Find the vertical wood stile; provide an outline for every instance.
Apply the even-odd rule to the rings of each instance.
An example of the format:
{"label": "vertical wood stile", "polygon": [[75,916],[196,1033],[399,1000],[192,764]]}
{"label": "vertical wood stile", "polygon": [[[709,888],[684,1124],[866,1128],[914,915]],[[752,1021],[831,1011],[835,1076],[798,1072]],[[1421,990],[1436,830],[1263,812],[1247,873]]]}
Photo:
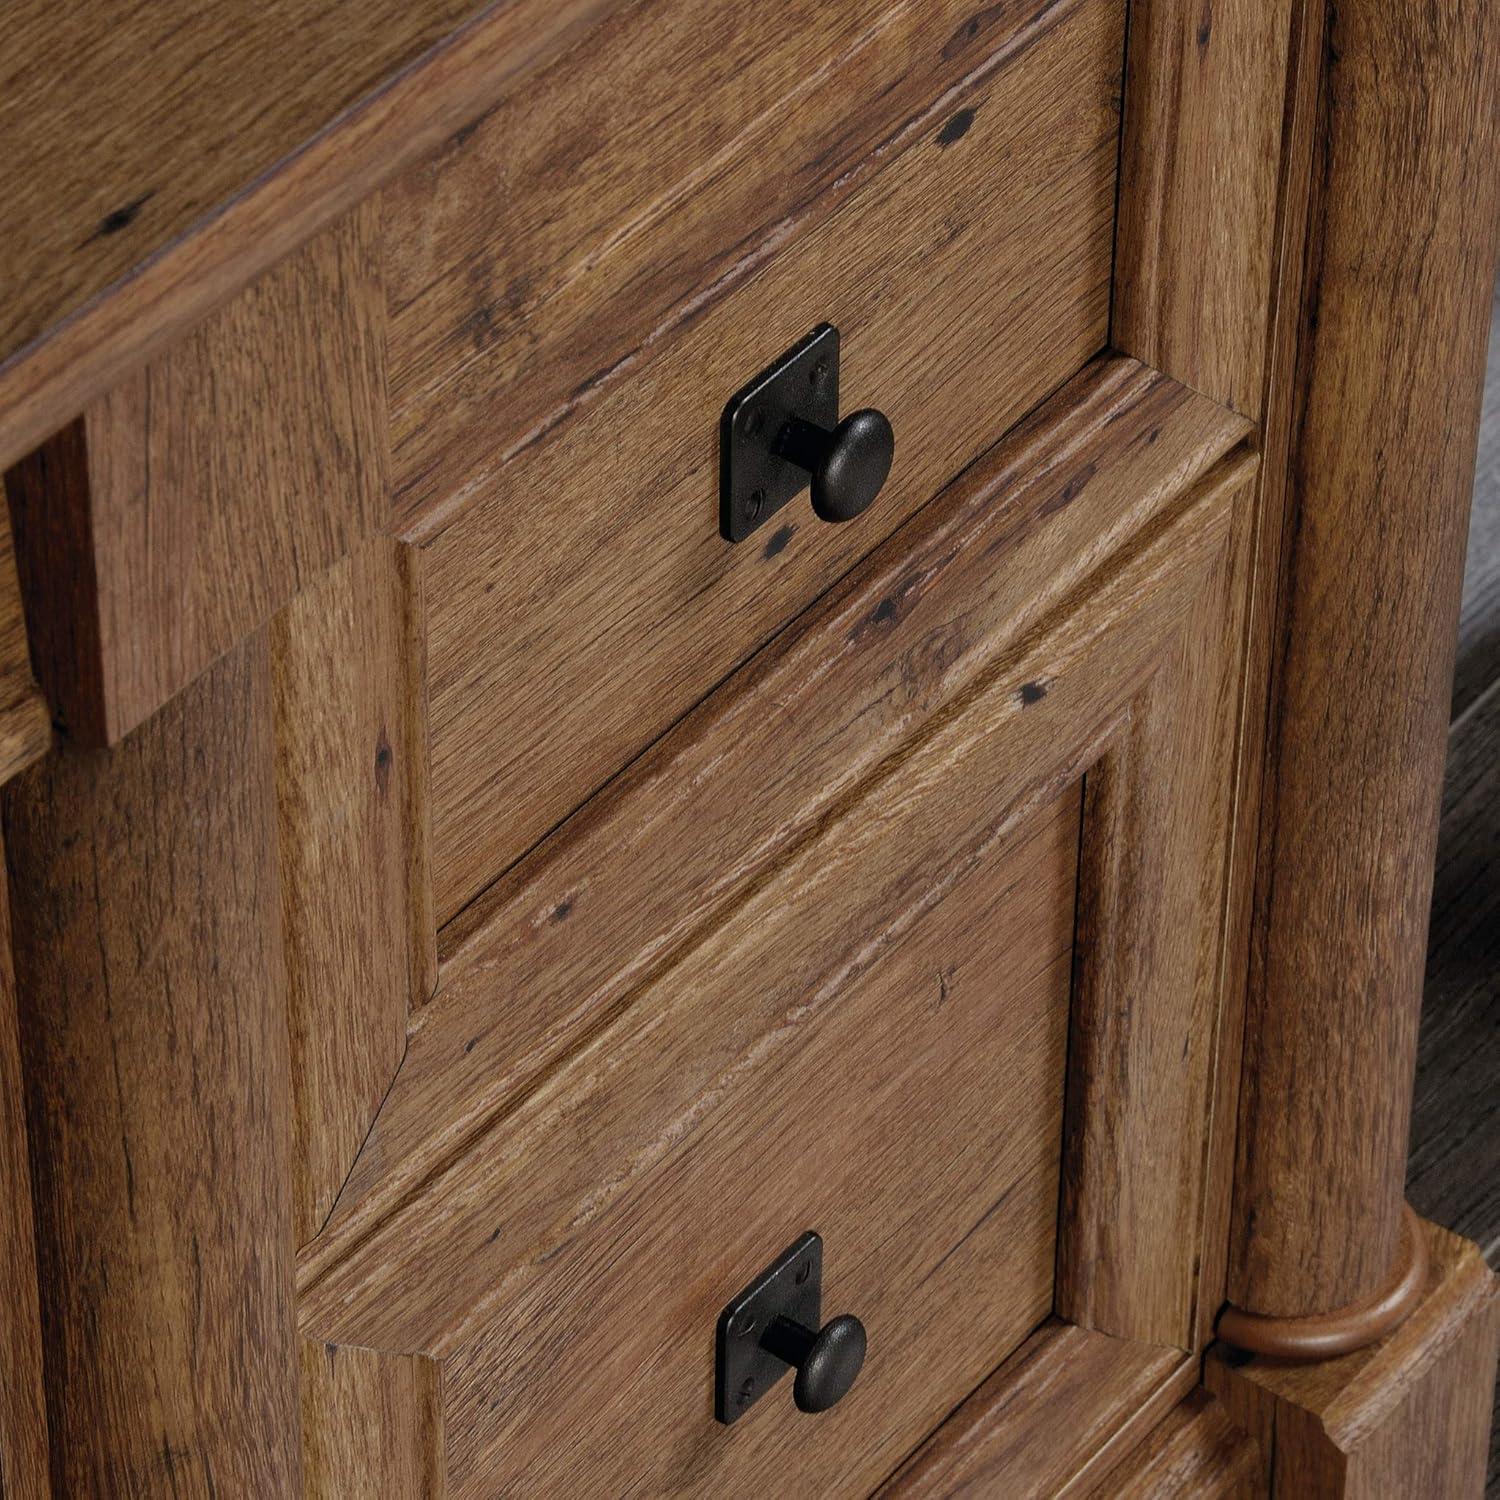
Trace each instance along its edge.
{"label": "vertical wood stile", "polygon": [[289,1170],[288,1051],[272,760],[269,650],[263,633],[239,646],[112,751],[59,750],[6,789],[4,814],[36,1212],[53,1483],[63,1494],[132,1496],[171,1493],[282,1496],[300,1494],[298,1355],[294,1326]]}
{"label": "vertical wood stile", "polygon": [[436,982],[436,933],[428,859],[426,686],[418,553],[382,536],[333,568],[278,615],[271,626],[279,849],[286,946],[293,1075],[296,1230],[299,1244],[312,1238],[326,1218],[404,1054],[409,1011],[428,999]]}

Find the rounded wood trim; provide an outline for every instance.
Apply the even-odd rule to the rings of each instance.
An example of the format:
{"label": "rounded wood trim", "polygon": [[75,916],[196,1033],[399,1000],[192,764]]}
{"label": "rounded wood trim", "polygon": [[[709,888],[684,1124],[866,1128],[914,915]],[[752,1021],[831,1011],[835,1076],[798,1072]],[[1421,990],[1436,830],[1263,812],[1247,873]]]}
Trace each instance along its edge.
{"label": "rounded wood trim", "polygon": [[1269,1317],[1227,1306],[1219,1316],[1216,1331],[1221,1340],[1247,1352],[1288,1360],[1309,1361],[1326,1359],[1354,1351],[1378,1340],[1404,1320],[1421,1297],[1428,1276],[1428,1251],[1419,1220],[1408,1204],[1403,1213],[1401,1245],[1395,1270],[1386,1288],[1371,1297],[1332,1312],[1301,1317]]}

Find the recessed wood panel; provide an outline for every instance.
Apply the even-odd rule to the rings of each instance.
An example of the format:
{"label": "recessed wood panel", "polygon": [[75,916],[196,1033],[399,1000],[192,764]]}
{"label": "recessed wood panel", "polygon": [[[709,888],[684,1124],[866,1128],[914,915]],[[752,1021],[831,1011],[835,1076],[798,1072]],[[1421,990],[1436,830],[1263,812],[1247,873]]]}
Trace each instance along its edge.
{"label": "recessed wood panel", "polygon": [[[685,320],[664,346],[643,351],[629,379],[612,388],[515,459],[467,485],[464,512],[425,549],[430,636],[436,901],[445,921],[840,574],[1102,345],[1106,329],[1124,8],[1113,0],[1062,6],[999,66],[946,99],[942,113],[886,156],[826,222],[805,226],[757,274]],[[878,404],[894,422],[898,457],[886,489],[863,518],[840,528],[815,522],[803,497],[738,547],[722,542],[717,530],[718,418],[727,395],[824,318],[843,331],[843,407]]]}
{"label": "recessed wood panel", "polygon": [[[489,1328],[446,1362],[448,1477],[452,1497],[492,1495],[500,1478],[520,1494],[606,1489],[623,1473],[646,1494],[745,1495],[769,1472],[792,1494],[869,1490],[1046,1315],[1051,1303],[1079,802],[1076,786],[934,888],[893,861],[903,845],[925,866],[930,833],[950,822],[923,799],[809,876],[792,905],[718,970],[722,983],[699,995],[702,1010],[747,1044],[746,1058],[672,1125],[673,1145],[650,1176],[518,1274]],[[866,1323],[870,1354],[852,1392],[821,1423],[814,1443],[784,1381],[728,1431],[710,1420],[712,1334],[720,1306],[806,1227],[824,1236],[824,1316],[850,1310]],[[791,1005],[762,1041],[736,1022],[734,1000],[754,983]],[[660,1038],[665,1052],[689,1043],[677,1021]],[[531,1168],[545,1174],[556,1160],[546,1148]],[[594,1126],[608,1140],[608,1105]]]}
{"label": "recessed wood panel", "polygon": [[[817,613],[786,633],[719,694],[444,932],[439,994],[418,1017],[403,1065],[343,1191],[330,1228],[357,1237],[383,1209],[418,1188],[438,1163],[507,1107],[528,1081],[590,1035],[652,970],[775,868],[783,850],[807,835],[948,699],[972,690],[1002,641],[1021,639],[1077,597],[1099,565],[1245,434],[1244,421],[1128,359],[1106,358],[1093,365],[947,492],[920,520],[924,535],[893,539]],[[1022,701],[1026,726],[1065,698],[1054,681]]]}

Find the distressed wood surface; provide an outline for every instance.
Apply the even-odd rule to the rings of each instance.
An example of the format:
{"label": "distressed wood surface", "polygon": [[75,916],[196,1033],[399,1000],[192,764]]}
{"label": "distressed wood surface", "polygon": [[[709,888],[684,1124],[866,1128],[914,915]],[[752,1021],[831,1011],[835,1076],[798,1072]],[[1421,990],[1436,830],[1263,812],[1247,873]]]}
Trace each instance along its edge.
{"label": "distressed wood surface", "polygon": [[[419,1017],[405,1063],[334,1218],[355,1228],[385,1189],[399,1193],[420,1180],[436,1123],[462,1141],[533,1072],[578,1043],[666,953],[678,948],[772,865],[779,849],[807,834],[944,700],[965,692],[987,665],[993,638],[1023,637],[1057,612],[1114,550],[1176,500],[1244,435],[1243,421],[1129,360],[1112,357],[1097,362],[991,453],[916,522],[922,539],[899,534],[823,607],[820,628],[797,625],[746,669],[737,692],[715,695],[673,740],[655,750],[549,842],[549,857],[523,866],[444,932],[440,996]],[[622,856],[656,868],[651,881],[617,883],[579,877]],[[723,798],[722,785],[760,785],[756,797]],[[791,731],[797,754],[776,751]]]}
{"label": "distressed wood surface", "polygon": [[[1166,1409],[1193,1383],[1193,1363],[1179,1350],[1119,1340],[1050,1318],[913,1452],[878,1491],[881,1500],[929,1500],[958,1495],[997,1493],[1065,1497],[1090,1493],[1089,1473],[1099,1458],[1159,1408]],[[1089,1459],[1080,1470],[1080,1453]]]}
{"label": "distressed wood surface", "polygon": [[7,475],[23,599],[40,685],[71,738],[86,745],[114,744],[384,521],[388,505],[382,351],[384,308],[370,208],[360,210],[266,276],[171,350],[114,388]]}
{"label": "distressed wood surface", "polygon": [[1271,1461],[1271,1492],[1337,1497],[1379,1497],[1397,1495],[1480,1496],[1484,1485],[1491,1394],[1500,1339],[1500,1285],[1473,1245],[1433,1225],[1424,1225],[1430,1268],[1426,1294],[1412,1315],[1384,1341],[1336,1359],[1305,1365],[1239,1356],[1216,1345],[1205,1364],[1205,1382],[1223,1403],[1231,1419],[1255,1437]]}
{"label": "distressed wood surface", "polygon": [[45,759],[5,789],[4,810],[41,1286],[53,1481],[59,1494],[296,1493],[300,1484],[289,1179],[287,1032],[277,873],[268,655],[263,635],[223,660],[115,751],[64,750]]}
{"label": "distressed wood surface", "polygon": [[[443,1360],[450,1485],[481,1494],[518,1464],[537,1487],[555,1486],[571,1450],[576,1478],[637,1452],[639,1408],[588,1400],[599,1381],[621,1391],[655,1370],[673,1413],[704,1400],[695,1333],[725,1294],[699,1279],[646,1305],[646,1263],[708,1264],[714,1245],[735,1244],[735,1274],[753,1270],[750,1240],[772,1208],[711,1218],[707,1204],[758,1192],[836,1225],[870,1210],[865,1239],[901,1215],[881,1194],[911,1169],[939,1185],[967,1182],[963,1142],[999,1118],[955,1114],[955,1101],[995,1097],[977,1082],[939,1091],[950,1126],[940,1148],[888,1158],[837,1124],[785,1142],[774,1123],[854,1045],[925,1058],[924,1026],[902,1002],[935,982],[938,1002],[960,1003],[963,978],[924,943],[925,923],[967,910],[966,886],[1107,752],[1142,764],[1117,778],[1136,797],[1148,763],[1208,825],[1182,859],[1215,916],[1221,910],[1227,808],[1201,793],[1194,734],[1218,718],[1194,692],[1148,690],[1175,662],[1180,638],[1222,642],[1232,508],[1254,461],[1224,462],[1116,553],[1094,558],[1090,577],[1019,636],[990,636],[978,669],[923,687],[904,744],[846,789],[815,824],[780,844],[756,881],[700,911],[701,926],[670,946],[614,948],[612,962],[638,976],[556,1051],[510,1067],[488,1102],[428,1096],[427,1137],[404,1165],[388,1154],[378,1124],[329,1226],[300,1259],[303,1333],[324,1342],[429,1354]],[[1207,1102],[1218,1017],[1218,964],[1127,996],[1103,985],[1069,1019],[1104,1034],[1097,1011],[1129,1009],[1139,1033],[1156,1039],[1155,1063],[1117,1046],[1095,1064],[1123,1080],[1112,1116],[1084,1102],[1079,1138],[1102,1140],[1110,1121],[1155,1112],[1158,1131],[1118,1212],[1148,1210],[1186,1245],[1202,1240],[1204,1160],[1214,1153]],[[571,952],[598,951],[592,892],[649,891],[682,854],[662,833],[632,849],[636,809],[655,805],[625,783],[590,808],[604,836],[600,860],[583,864],[580,843],[557,839],[556,879],[579,899],[500,907],[468,941],[476,961],[471,999],[495,1015],[532,987],[556,997],[557,980],[503,985],[503,961],[540,930],[568,925]],[[976,1255],[1003,1222],[1001,1241],[1020,1248],[1039,1227],[1098,1241],[1099,1226],[1057,1216],[1055,1182],[1033,1193],[1012,1189],[995,1210],[965,1189],[951,1196],[985,1212],[979,1229],[908,1184],[897,1197],[926,1205],[901,1240],[949,1257],[955,1236]],[[992,551],[945,522],[941,502],[891,555],[930,574],[903,614],[918,643],[945,633],[937,604],[975,614],[987,606],[936,561],[966,551],[986,576],[999,575]],[[735,1489],[736,1448],[681,1433],[671,1414],[638,1456],[659,1487]],[[893,1065],[835,1107],[869,1119],[870,1140],[938,1140],[928,1130],[881,1127],[886,1109],[925,1110],[934,1093]],[[822,661],[890,596],[876,560],[805,627]],[[1188,1345],[1195,1264],[1189,1253],[1167,1286],[1155,1271],[1118,1297],[1143,1324],[1157,1317]],[[1012,919],[1028,932],[1051,927],[1026,914],[1026,882],[995,877],[1006,898],[980,901],[1008,967],[1023,975],[1040,950],[1006,936]],[[452,1060],[480,1050],[441,988],[414,1033]],[[867,1482],[901,1458],[870,1439],[854,1406],[845,1455]],[[1170,718],[1178,727],[1167,756],[1147,755],[1128,733],[1134,715]],[[593,1321],[645,1330],[649,1355],[601,1356]],[[718,768],[728,743],[710,705],[682,737],[702,736]],[[857,723],[870,711],[824,677],[815,696]],[[742,1181],[732,1155],[748,1139],[763,1143],[764,1171]],[[726,689],[726,698],[776,702],[768,675]],[[863,645],[884,663],[902,650],[900,625]],[[1102,837],[1173,838],[1157,826],[1140,834],[1100,814]],[[987,1043],[968,1035],[954,1079],[989,1055]],[[1009,1115],[1047,1090],[1006,1088]],[[914,1293],[894,1282],[874,1306],[902,1306]],[[1010,1172],[981,1150],[989,1191]],[[1063,885],[1072,890],[1079,844],[1074,826]],[[1219,672],[1183,670],[1215,694]],[[757,1451],[756,1474],[774,1467],[775,1447]],[[647,1256],[641,1276],[616,1274],[635,1255]],[[1017,1126],[1015,1147],[1051,1133]],[[815,1164],[841,1141],[840,1168]],[[882,1413],[921,1394],[883,1396]],[[1012,1040],[1006,1050],[1021,1066],[1030,1049]],[[1060,1051],[1050,1065],[1059,1091],[1065,1071]],[[670,739],[655,754],[684,761]],[[967,1321],[995,1313],[993,1295]],[[553,1423],[568,1412],[570,1445]],[[807,1103],[810,1121],[835,1105]]]}
{"label": "distressed wood surface", "polygon": [[298,0],[248,7],[221,0],[205,5],[168,0],[134,15],[130,26],[85,0],[26,0],[8,16],[7,51],[0,72],[0,121],[9,149],[0,173],[14,215],[0,261],[0,466],[9,466],[229,298],[495,102],[508,86],[554,57],[623,0],[426,0],[410,7],[379,0],[352,13]]}
{"label": "distressed wood surface", "polygon": [[[801,941],[777,962],[777,986],[767,986],[763,959],[719,1007],[696,1002],[719,987],[724,969],[754,950],[753,937],[849,841],[881,827],[907,802],[944,785],[968,818],[1011,819],[1096,760],[1114,719],[1147,680],[1184,605],[1211,574],[1228,532],[1227,489],[1211,483],[1178,524],[1107,575],[1090,603],[1003,655],[959,715],[937,715],[919,753],[906,753],[803,841],[784,840],[767,875],[725,912],[700,911],[705,931],[686,953],[615,951],[612,960],[641,974],[624,1008],[598,1015],[576,1050],[549,1067],[545,1055],[505,1060],[485,1099],[456,1093],[445,1078],[424,1100],[422,1134],[405,1160],[388,1159],[378,1122],[328,1227],[304,1257],[300,1280],[305,1326],[325,1339],[390,1348],[447,1350],[493,1314],[506,1285],[552,1249],[575,1213],[594,1214],[650,1173],[695,1099],[713,1099],[751,1038],[782,1036],[780,970],[803,952]],[[1171,1003],[1159,1024],[1172,1038],[1173,1071],[1132,1075],[1134,1104],[1166,1111],[1183,1129],[1211,1047],[1176,1032],[1191,1021]],[[675,865],[678,851],[653,845],[645,861],[620,857],[627,835],[600,866],[580,866],[566,845],[559,856],[570,884],[650,889],[655,861]],[[1157,1218],[1173,1217],[1199,1190],[1176,1179],[1175,1158],[1159,1147],[1145,1163],[1161,1175],[1151,1200]],[[536,926],[534,907],[501,912],[483,937],[481,953],[511,950]],[[420,1033],[449,1056],[477,1050],[478,1038],[432,1010]],[[492,1012],[501,994],[491,973],[470,992]],[[586,912],[568,916],[576,943],[598,942]],[[519,990],[579,1005],[529,974]],[[953,820],[954,806],[935,800],[932,821]],[[1187,1290],[1171,1285],[1169,1307],[1183,1308]],[[869,893],[853,890],[844,904],[860,911]],[[593,1123],[582,1141],[571,1122],[581,1114]],[[877,606],[879,591],[862,593],[867,617]],[[627,803],[618,827],[628,831],[636,817]],[[522,1163],[547,1161],[541,1181]],[[1191,1218],[1177,1225],[1183,1239],[1196,1234]],[[494,1235],[499,1214],[508,1232]]]}
{"label": "distressed wood surface", "polygon": [[1398,1251],[1411,1083],[1462,559],[1463,529],[1498,231],[1494,96],[1500,59],[1500,10],[1463,0],[1432,7],[1391,0],[1339,5],[1318,62],[1319,152],[1297,360],[1298,419],[1289,475],[1293,511],[1284,594],[1274,635],[1276,659],[1247,1032],[1230,1297],[1241,1310],[1276,1317],[1331,1312],[1374,1294],[1388,1279]]}
{"label": "distressed wood surface", "polygon": [[9,887],[0,871],[0,1347],[5,1353],[0,1362],[0,1494],[16,1500],[47,1500],[51,1493],[44,1365],[27,1130],[18,1032],[16,987],[11,958]]}
{"label": "distressed wood surface", "polygon": [[[430,631],[435,867],[439,921],[446,921],[1024,413],[1098,351],[1105,338],[1118,124],[1116,96],[1123,15],[1115,0],[1084,0],[1006,64],[958,94],[823,223],[809,226],[757,275],[710,304],[624,382],[477,487],[469,476],[463,513],[424,549]],[[879,405],[896,427],[896,465],[875,506],[847,527],[820,525],[800,497],[739,547],[717,535],[718,425],[725,398],[825,317],[840,326],[842,406]],[[974,267],[983,266],[994,316],[974,318]],[[975,112],[961,139],[943,135],[965,109]],[[489,440],[488,423],[475,427],[463,456]]]}
{"label": "distressed wood surface", "polygon": [[274,618],[270,631],[273,670],[279,860],[288,982],[295,1159],[295,1231],[300,1242],[311,1238],[326,1218],[405,1052],[408,1012],[427,999],[436,983],[436,937],[427,854],[427,747],[420,597],[411,552],[388,538],[376,538],[321,578]]}
{"label": "distressed wood surface", "polygon": [[1292,0],[1217,0],[1212,5],[1179,0],[1152,0],[1131,7],[1111,344],[1253,419],[1264,411],[1267,351]]}
{"label": "distressed wood surface", "polygon": [[[1233,1129],[1227,1103],[1235,1098],[1239,989],[1226,981],[1224,900],[1228,869],[1244,585],[1243,563],[1226,553],[1194,601],[1188,624],[1130,707],[1128,720],[1087,777],[1073,1021],[1069,1043],[1069,1093],[1056,1310],[1071,1321],[1118,1337],[1197,1349],[1207,1342],[1224,1287],[1219,1248],[1227,1228]],[[1248,501],[1255,466],[1247,460],[1221,475],[1220,489],[1239,509]],[[1150,1007],[1120,1003],[1120,996],[1152,996]],[[1149,1090],[1128,1082],[1156,1078]]]}
{"label": "distressed wood surface", "polygon": [[[1035,128],[1033,98],[979,88],[983,80],[1035,65],[1028,54],[1058,48],[1048,33],[1066,27],[1081,75],[1053,85],[1096,94],[1117,88],[1121,34],[1078,28],[1078,11],[1124,13],[1120,0],[1041,0],[977,9],[973,0],[852,0],[833,9],[805,0],[674,0],[623,7],[568,54],[383,192],[391,304],[391,379],[398,510],[410,525],[492,481],[506,462],[617,382],[629,383],[689,323],[807,236],[911,144],[935,136],[940,147],[957,147],[984,110],[981,134],[1007,143]],[[955,238],[982,264],[998,253],[973,243],[972,212],[955,209],[953,193],[979,169],[971,148],[947,158],[932,149],[904,165],[907,195],[918,170],[930,180],[927,233],[906,227],[934,255]],[[833,297],[849,315],[847,281],[827,252],[799,258],[803,281],[781,286],[793,339],[819,320],[804,299]],[[881,297],[913,297],[915,274],[929,310],[945,288],[941,265],[915,273],[895,253]],[[1019,159],[988,183],[994,213],[1017,215],[1036,167]],[[759,330],[745,338],[719,405],[780,348]],[[985,269],[985,284],[1015,297],[1009,257]],[[837,222],[862,245],[885,244],[894,228],[870,235],[846,212]],[[908,328],[908,358],[921,348],[918,328]],[[682,431],[663,425],[666,445],[682,443]],[[962,286],[978,289],[972,266]],[[934,319],[952,336],[952,318]]]}

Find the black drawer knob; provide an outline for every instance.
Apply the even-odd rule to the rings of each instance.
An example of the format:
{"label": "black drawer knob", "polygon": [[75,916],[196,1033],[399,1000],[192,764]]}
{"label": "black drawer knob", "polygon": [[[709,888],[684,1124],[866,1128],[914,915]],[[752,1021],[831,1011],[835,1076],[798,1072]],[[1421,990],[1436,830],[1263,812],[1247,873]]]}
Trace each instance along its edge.
{"label": "black drawer knob", "polygon": [[777,452],[811,474],[811,502],[815,513],[826,522],[850,521],[866,510],[878,495],[889,474],[894,454],[894,433],[888,418],[877,409],[867,408],[851,413],[830,430],[799,418],[788,421],[777,439]]}
{"label": "black drawer knob", "polygon": [[795,1404],[802,1412],[815,1413],[829,1409],[846,1395],[860,1372],[866,1353],[866,1332],[858,1318],[847,1314],[834,1317],[816,1333],[801,1323],[780,1315],[772,1319],[760,1339],[761,1347],[797,1370],[793,1390]]}
{"label": "black drawer knob", "polygon": [[[729,542],[740,543],[810,485],[812,510],[825,522],[851,521],[871,506],[890,474],[896,449],[892,425],[881,411],[867,407],[840,419],[840,336],[835,326],[822,323],[739,390],[727,403],[720,418],[720,533]],[[777,556],[796,529],[794,525],[765,556]]]}

